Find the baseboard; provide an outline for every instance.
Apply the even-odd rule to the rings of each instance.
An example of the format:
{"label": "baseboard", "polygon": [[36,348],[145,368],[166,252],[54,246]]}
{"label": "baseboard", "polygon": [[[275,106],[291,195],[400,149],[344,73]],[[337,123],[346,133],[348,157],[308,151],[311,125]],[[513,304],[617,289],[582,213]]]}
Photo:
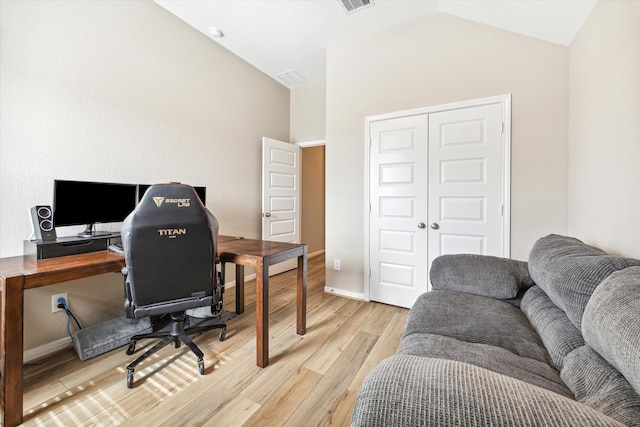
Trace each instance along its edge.
{"label": "baseboard", "polygon": [[307,256],[308,259],[313,258],[317,256],[323,255],[326,252],[324,251],[326,250],[322,249],[309,254]]}
{"label": "baseboard", "polygon": [[365,299],[364,293],[360,293],[348,291],[342,289],[338,289],[330,287],[325,286],[324,291],[326,293],[335,294],[344,297],[352,299],[360,300],[364,301]]}
{"label": "baseboard", "polygon": [[[236,284],[236,281],[234,280],[225,283],[225,289],[230,288],[235,288]],[[246,276],[245,277],[245,283],[256,278],[256,274],[254,272],[253,274]]]}
{"label": "baseboard", "polygon": [[49,343],[27,350],[23,352],[23,356],[24,364],[44,357],[54,353],[71,347],[71,337],[65,337]]}

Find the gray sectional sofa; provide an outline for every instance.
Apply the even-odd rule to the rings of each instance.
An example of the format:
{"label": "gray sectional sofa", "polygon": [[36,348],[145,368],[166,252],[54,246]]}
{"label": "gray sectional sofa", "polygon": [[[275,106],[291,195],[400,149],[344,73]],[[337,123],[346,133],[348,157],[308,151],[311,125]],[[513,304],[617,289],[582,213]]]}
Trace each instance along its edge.
{"label": "gray sectional sofa", "polygon": [[351,422],[355,426],[640,426],[640,260],[612,256],[571,237],[550,235],[537,240],[527,262],[479,255],[446,255],[435,260],[430,273],[433,290],[420,296],[410,311],[397,353],[383,361],[368,374],[358,392]]}

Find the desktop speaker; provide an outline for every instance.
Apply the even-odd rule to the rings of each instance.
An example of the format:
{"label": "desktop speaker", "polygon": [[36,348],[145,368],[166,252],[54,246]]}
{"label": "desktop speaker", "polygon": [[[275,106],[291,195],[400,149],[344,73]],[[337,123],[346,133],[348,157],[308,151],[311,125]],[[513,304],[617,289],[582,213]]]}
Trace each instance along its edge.
{"label": "desktop speaker", "polygon": [[53,212],[50,206],[35,206],[30,209],[36,240],[51,241],[56,240],[57,237],[53,221]]}

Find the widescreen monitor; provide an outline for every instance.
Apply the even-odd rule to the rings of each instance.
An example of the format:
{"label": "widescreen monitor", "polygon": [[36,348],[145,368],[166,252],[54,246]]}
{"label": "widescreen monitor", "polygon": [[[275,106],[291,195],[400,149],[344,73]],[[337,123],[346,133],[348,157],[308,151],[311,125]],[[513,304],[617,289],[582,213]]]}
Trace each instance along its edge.
{"label": "widescreen monitor", "polygon": [[110,232],[96,232],[95,223],[109,223],[122,222],[135,207],[137,202],[136,196],[138,187],[134,184],[127,184],[62,180],[54,180],[54,200],[53,204],[54,214],[54,226],[58,227],[62,226],[85,225],[87,229],[78,235],[82,237],[90,237],[102,234],[110,234]]}

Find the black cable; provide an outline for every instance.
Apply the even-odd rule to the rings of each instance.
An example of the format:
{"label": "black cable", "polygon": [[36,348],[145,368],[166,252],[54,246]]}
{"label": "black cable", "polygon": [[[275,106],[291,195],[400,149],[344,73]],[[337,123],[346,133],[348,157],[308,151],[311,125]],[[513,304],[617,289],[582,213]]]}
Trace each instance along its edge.
{"label": "black cable", "polygon": [[[66,300],[65,303],[59,303],[57,307],[62,309],[66,312],[67,316],[67,330],[69,335],[71,339],[71,345],[64,349],[71,348],[73,345],[74,338],[71,332],[70,327],[71,318],[73,319],[78,327],[78,329],[83,329],[76,317],[66,305]],[[35,362],[24,363],[24,366],[33,366],[42,364],[46,362],[57,354],[53,354],[40,360]]]}
{"label": "black cable", "polygon": [[71,316],[74,320],[76,324],[78,327],[78,329],[82,329],[82,327],[80,324],[78,320],[72,312],[68,308],[64,308],[68,316]]}

